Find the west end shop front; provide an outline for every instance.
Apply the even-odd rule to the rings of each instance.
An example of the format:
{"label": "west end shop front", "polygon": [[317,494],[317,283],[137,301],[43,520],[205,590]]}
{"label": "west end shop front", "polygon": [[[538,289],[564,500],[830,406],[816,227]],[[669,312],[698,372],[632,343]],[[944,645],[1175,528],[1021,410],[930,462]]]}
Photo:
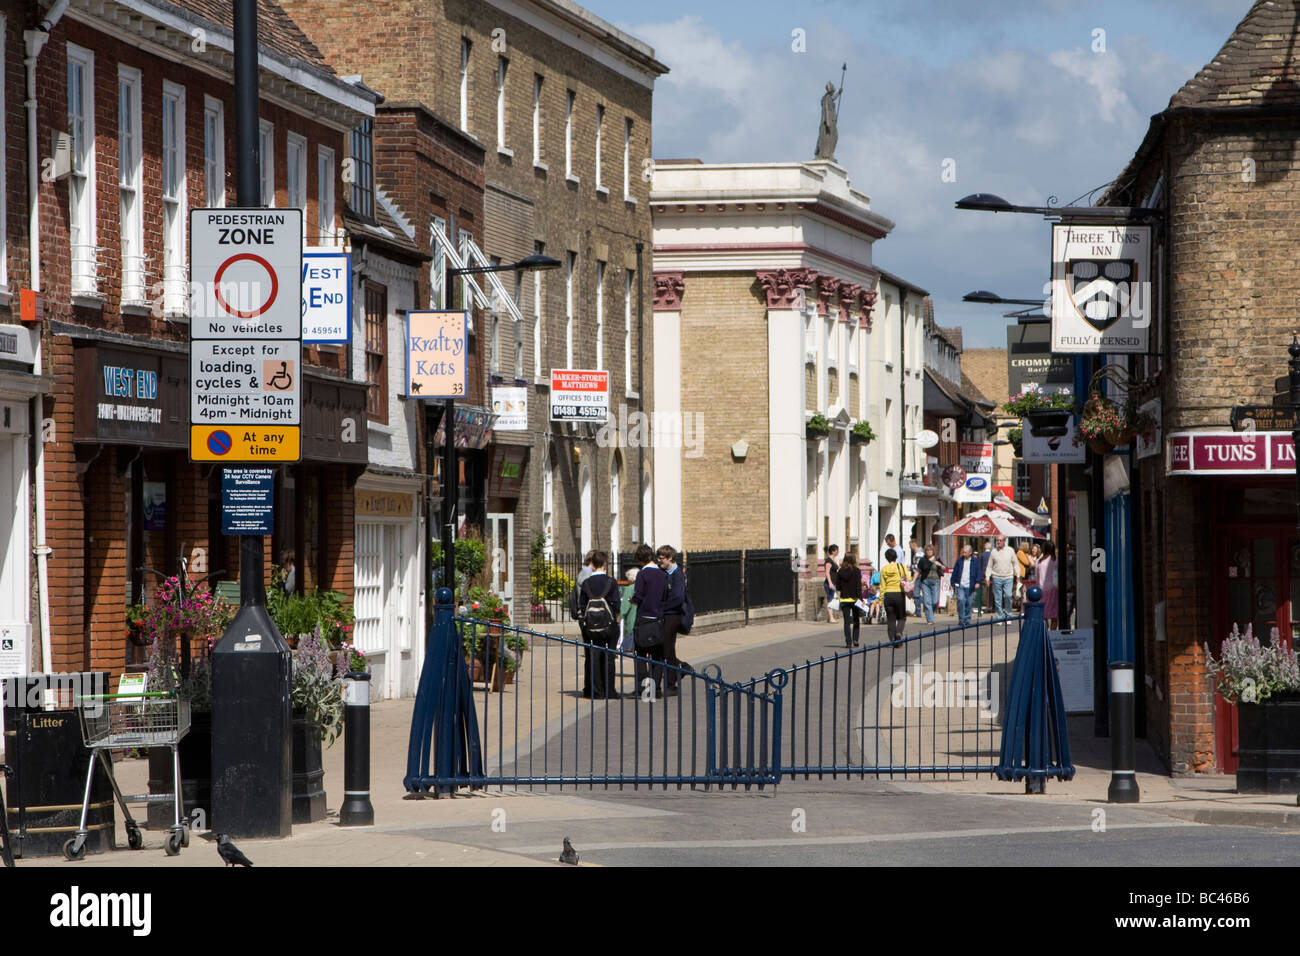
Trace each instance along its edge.
{"label": "west end shop front", "polygon": [[[189,367],[184,345],[149,341],[72,326],[61,326],[55,344],[56,394],[73,396],[56,404],[56,424],[70,410],[71,454],[66,439],[49,451],[49,491],[53,662],[57,671],[105,670],[115,675],[144,659],[145,649],[131,646],[125,617],[128,605],[148,602],[162,575],[175,575],[184,557],[192,581],[235,582],[238,568],[238,538],[222,534],[221,465],[189,462]],[[336,377],[324,369],[308,368],[305,375],[301,463],[276,467],[275,526],[264,551],[268,574],[286,552],[295,556],[297,590],[336,589],[352,596],[353,486],[366,461],[365,385]]]}
{"label": "west end shop front", "polygon": [[[1294,445],[1290,433],[1270,432],[1197,431],[1171,433],[1166,445],[1166,471],[1169,482],[1182,485],[1170,491],[1191,495],[1193,508],[1202,512],[1204,574],[1198,583],[1211,597],[1208,642],[1215,655],[1234,626],[1244,633],[1248,625],[1264,644],[1275,627],[1282,645],[1291,646],[1300,627],[1300,538],[1297,534]],[[1237,708],[1214,694],[1215,759],[1221,773],[1234,773],[1237,768]]]}

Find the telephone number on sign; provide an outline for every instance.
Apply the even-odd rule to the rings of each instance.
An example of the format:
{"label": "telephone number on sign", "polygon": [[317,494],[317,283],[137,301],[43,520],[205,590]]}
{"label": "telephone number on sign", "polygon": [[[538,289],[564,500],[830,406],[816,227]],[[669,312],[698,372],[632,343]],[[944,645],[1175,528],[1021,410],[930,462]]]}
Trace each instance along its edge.
{"label": "telephone number on sign", "polygon": [[608,416],[603,406],[586,406],[557,404],[552,406],[552,418],[590,418],[603,419]]}

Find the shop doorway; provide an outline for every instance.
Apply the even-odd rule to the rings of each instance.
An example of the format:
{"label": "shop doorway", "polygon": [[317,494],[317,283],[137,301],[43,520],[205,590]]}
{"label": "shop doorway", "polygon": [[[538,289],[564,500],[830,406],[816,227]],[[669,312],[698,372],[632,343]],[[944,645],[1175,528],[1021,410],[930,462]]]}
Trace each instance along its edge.
{"label": "shop doorway", "polygon": [[[1262,644],[1268,644],[1273,637],[1287,647],[1292,646],[1300,623],[1300,544],[1293,529],[1282,523],[1264,524],[1227,524],[1218,538],[1219,555],[1215,565],[1216,625],[1210,644],[1216,658],[1221,652],[1221,645],[1234,625],[1244,634],[1249,625]],[[1232,775],[1237,770],[1237,708],[1215,693],[1215,703],[1217,763],[1221,772]]]}
{"label": "shop doorway", "polygon": [[376,654],[383,662],[382,685],[375,688],[376,696],[394,697],[413,692],[415,672],[408,670],[407,663],[411,661],[413,617],[410,605],[411,585],[407,527],[397,522],[358,522],[355,527],[354,607],[356,647],[369,657]]}

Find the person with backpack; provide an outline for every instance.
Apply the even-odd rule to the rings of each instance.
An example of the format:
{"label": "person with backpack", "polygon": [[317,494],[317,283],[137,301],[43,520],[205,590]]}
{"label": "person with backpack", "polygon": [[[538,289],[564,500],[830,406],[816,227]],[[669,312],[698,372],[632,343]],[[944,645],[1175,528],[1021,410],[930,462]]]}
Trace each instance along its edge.
{"label": "person with backpack", "polygon": [[597,549],[590,556],[591,573],[574,590],[571,609],[579,622],[585,647],[584,664],[584,684],[581,696],[586,699],[615,699],[621,696],[614,686],[614,655],[609,651],[617,644],[619,636],[620,591],[617,583],[605,570],[607,554]]}

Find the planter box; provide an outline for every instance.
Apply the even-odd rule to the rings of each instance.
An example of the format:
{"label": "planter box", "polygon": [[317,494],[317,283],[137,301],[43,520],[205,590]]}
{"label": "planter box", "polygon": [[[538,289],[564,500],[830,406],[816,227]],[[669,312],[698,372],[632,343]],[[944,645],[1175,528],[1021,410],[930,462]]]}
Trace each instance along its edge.
{"label": "planter box", "polygon": [[1300,697],[1269,698],[1261,704],[1238,704],[1238,749],[1237,792],[1242,793],[1300,793]]}
{"label": "planter box", "polygon": [[1039,437],[1051,437],[1065,435],[1069,429],[1070,410],[1037,410],[1028,412],[1024,417],[1032,426],[1035,435]]}
{"label": "planter box", "polygon": [[326,816],[326,796],[323,786],[322,740],[319,726],[313,721],[309,721],[303,712],[294,710],[292,722],[292,820],[294,824],[319,822]]}

